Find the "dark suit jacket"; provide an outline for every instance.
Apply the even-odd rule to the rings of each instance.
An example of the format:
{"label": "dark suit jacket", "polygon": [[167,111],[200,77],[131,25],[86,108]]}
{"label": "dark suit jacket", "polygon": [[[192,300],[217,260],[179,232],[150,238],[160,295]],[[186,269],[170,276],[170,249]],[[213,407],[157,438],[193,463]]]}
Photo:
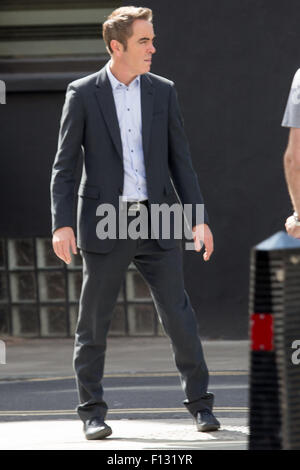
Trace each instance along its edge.
{"label": "dark suit jacket", "polygon": [[[87,251],[103,253],[110,251],[116,241],[111,239],[101,240],[96,236],[96,225],[100,218],[96,214],[97,206],[102,203],[111,203],[118,209],[119,197],[122,193],[124,176],[123,167],[122,145],[117,115],[111,86],[104,66],[100,71],[70,83],[67,89],[61,120],[57,151],[52,171],[51,186],[52,232],[61,227],[68,226],[73,227],[73,213],[75,180],[74,176],[80,152],[83,156],[83,169],[78,194],[77,221],[77,246]],[[173,82],[151,73],[145,73],[141,79],[142,135],[148,196],[149,203],[172,204],[179,201],[183,204],[202,204],[203,202],[197,176],[193,168],[188,144]],[[172,239],[159,239],[158,242],[164,250],[173,247],[177,240]],[[195,211],[193,211],[192,225],[195,223]],[[205,211],[205,222],[208,223],[208,217]]]}

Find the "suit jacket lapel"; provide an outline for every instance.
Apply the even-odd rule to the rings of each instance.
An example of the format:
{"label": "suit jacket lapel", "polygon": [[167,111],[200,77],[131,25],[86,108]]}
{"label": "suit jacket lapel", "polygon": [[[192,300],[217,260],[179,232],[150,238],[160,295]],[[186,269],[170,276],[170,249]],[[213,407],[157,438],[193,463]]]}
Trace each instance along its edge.
{"label": "suit jacket lapel", "polygon": [[123,156],[121,136],[115,104],[112,90],[110,82],[106,72],[105,67],[100,70],[96,83],[96,97],[109,131],[112,139],[120,157],[123,162]]}
{"label": "suit jacket lapel", "polygon": [[143,150],[144,154],[145,166],[148,162],[148,156],[149,142],[151,130],[152,116],[153,112],[154,92],[154,88],[150,76],[146,75],[141,75],[141,100],[142,122],[142,130]]}

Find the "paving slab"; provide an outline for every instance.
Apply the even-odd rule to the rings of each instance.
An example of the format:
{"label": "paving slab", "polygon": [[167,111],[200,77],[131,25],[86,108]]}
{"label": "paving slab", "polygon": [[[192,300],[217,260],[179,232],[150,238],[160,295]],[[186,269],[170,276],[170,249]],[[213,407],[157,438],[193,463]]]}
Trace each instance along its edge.
{"label": "paving slab", "polygon": [[105,421],[113,428],[113,434],[106,439],[100,440],[87,441],[83,435],[81,422],[72,420],[61,420],[0,423],[0,433],[1,437],[0,450],[109,450],[113,451],[122,450],[172,450],[176,449],[201,450],[207,449],[222,450],[227,449],[246,450],[248,443],[248,429],[244,418],[237,418],[233,419],[223,418],[221,430],[215,432],[207,433],[197,432],[192,419],[170,420],[109,420]]}

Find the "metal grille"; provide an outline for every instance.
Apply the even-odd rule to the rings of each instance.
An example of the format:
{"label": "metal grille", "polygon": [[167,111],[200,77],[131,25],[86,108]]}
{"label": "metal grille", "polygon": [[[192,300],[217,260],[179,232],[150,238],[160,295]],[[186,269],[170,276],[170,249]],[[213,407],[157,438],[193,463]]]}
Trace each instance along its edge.
{"label": "metal grille", "polygon": [[294,364],[292,361],[292,345],[295,340],[300,340],[300,249],[296,251],[289,251],[284,254],[284,290],[283,294],[284,298],[284,309],[276,313],[275,318],[275,339],[280,391],[282,407],[282,443],[284,449],[300,450],[300,364]]}
{"label": "metal grille", "polygon": [[[295,364],[292,360],[293,346],[295,339],[300,349],[300,241],[288,236],[285,232],[280,232],[259,245],[252,251],[250,293],[251,337],[251,373],[250,396],[250,449],[300,449],[300,359]],[[256,320],[256,326],[252,324]]]}
{"label": "metal grille", "polygon": [[[253,329],[253,325],[251,325],[251,341],[252,339],[250,371],[251,369],[250,388],[250,415],[249,420],[250,430],[249,445],[251,450],[281,449],[280,430],[281,423],[280,414],[280,407],[279,403],[277,370],[274,351],[270,350],[265,342],[265,334],[262,334],[258,341],[254,336]],[[282,288],[278,279],[278,273],[282,266],[281,261],[275,258],[270,258],[269,253],[258,251],[253,251],[251,258],[250,283],[250,316],[257,314],[272,316],[274,312],[282,307],[281,294]]]}
{"label": "metal grille", "polygon": [[102,39],[102,25],[97,23],[93,24],[86,24],[82,25],[78,24],[48,25],[12,26],[0,26],[0,40],[11,41],[17,40],[21,41],[32,40],[46,40],[52,39],[56,40],[63,39],[79,39],[83,38]]}

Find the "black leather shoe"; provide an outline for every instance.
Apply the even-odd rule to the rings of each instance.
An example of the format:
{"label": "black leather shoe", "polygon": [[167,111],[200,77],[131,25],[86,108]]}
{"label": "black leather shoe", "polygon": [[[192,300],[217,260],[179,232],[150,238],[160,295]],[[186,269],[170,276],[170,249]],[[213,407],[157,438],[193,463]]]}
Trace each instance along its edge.
{"label": "black leather shoe", "polygon": [[216,418],[212,412],[211,410],[205,409],[206,410],[201,410],[197,412],[196,417],[196,426],[198,431],[203,432],[217,431],[220,427],[220,423]]}
{"label": "black leather shoe", "polygon": [[94,417],[84,422],[84,432],[86,439],[90,440],[95,439],[103,439],[108,436],[112,434],[112,429],[105,423],[103,419],[98,417]]}

